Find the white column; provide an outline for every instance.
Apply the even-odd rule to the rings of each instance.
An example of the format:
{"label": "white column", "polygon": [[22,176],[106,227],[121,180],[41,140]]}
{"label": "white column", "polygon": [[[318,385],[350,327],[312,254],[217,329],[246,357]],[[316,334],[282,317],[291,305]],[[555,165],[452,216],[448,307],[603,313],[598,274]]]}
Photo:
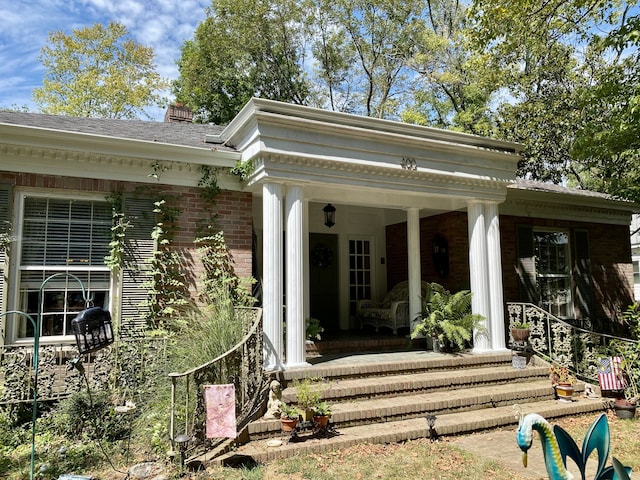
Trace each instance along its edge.
{"label": "white column", "polygon": [[490,334],[491,347],[492,351],[506,350],[505,335],[502,269],[500,235],[498,204],[488,202],[485,206],[487,237],[488,270],[489,282],[490,322],[489,328]]}
{"label": "white column", "polygon": [[420,244],[420,229],[419,208],[409,208],[407,211],[407,240],[408,264],[409,311],[411,330],[412,332],[416,318],[421,312],[422,307],[421,300],[421,267]]}
{"label": "white column", "polygon": [[265,352],[264,365],[266,370],[282,369],[283,337],[283,285],[282,254],[283,250],[282,231],[282,203],[283,189],[282,185],[274,183],[264,183],[263,188],[263,312],[264,320]]}
{"label": "white column", "polygon": [[287,186],[285,200],[286,232],[286,359],[286,367],[308,365],[305,361],[305,328],[304,305],[304,277],[303,260],[304,256],[303,233],[303,189],[298,186]]}
{"label": "white column", "polygon": [[306,319],[311,318],[310,307],[310,271],[309,248],[309,200],[303,200],[303,260],[304,282],[304,289],[303,293],[304,303],[304,318]]}
{"label": "white column", "polygon": [[469,253],[470,287],[472,294],[472,312],[486,317],[483,323],[488,333],[474,332],[474,352],[481,352],[490,350],[491,346],[488,329],[490,322],[489,295],[488,290],[488,261],[487,257],[485,220],[483,203],[478,202],[470,202],[467,207],[469,238]]}

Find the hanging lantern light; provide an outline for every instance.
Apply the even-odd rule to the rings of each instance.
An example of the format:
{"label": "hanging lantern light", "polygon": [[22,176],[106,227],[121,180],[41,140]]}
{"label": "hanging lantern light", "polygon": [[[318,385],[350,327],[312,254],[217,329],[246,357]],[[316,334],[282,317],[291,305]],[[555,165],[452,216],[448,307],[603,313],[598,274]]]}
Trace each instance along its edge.
{"label": "hanging lantern light", "polygon": [[329,203],[323,209],[325,221],[324,219],[324,225],[330,228],[335,225],[335,216],[336,208]]}
{"label": "hanging lantern light", "polygon": [[113,343],[114,339],[110,312],[99,307],[92,307],[81,311],[76,318],[72,320],[71,326],[75,336],[78,349],[80,355],[97,351]]}

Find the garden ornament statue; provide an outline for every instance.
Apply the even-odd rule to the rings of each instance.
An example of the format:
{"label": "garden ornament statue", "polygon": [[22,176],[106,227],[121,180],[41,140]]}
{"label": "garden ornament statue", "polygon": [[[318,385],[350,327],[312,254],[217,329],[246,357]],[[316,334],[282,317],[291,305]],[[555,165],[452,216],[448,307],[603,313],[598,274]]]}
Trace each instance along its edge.
{"label": "garden ornament statue", "polygon": [[566,462],[567,456],[574,461],[579,470],[582,480],[586,480],[586,463],[591,453],[596,450],[598,454],[598,463],[596,473],[593,480],[630,480],[629,474],[632,470],[628,467],[623,467],[617,459],[612,458],[613,466],[605,467],[609,453],[610,441],[610,432],[606,415],[602,414],[595,420],[585,435],[581,451],[570,435],[561,427],[557,425],[553,427],[540,415],[532,413],[520,419],[520,423],[517,431],[517,444],[523,452],[523,465],[527,467],[527,452],[533,443],[533,430],[538,431],[540,438],[546,467],[550,480],[571,480],[575,478],[566,468]]}
{"label": "garden ornament statue", "polygon": [[265,419],[270,419],[279,418],[281,414],[282,398],[282,391],[280,382],[274,379],[270,384],[268,398],[267,410],[264,416]]}

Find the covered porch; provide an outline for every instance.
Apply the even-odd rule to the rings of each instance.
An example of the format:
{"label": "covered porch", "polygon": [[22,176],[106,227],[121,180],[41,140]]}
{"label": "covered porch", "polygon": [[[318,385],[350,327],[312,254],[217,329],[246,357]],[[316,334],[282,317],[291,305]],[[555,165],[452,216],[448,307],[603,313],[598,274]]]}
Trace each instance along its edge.
{"label": "covered porch", "polygon": [[[419,219],[449,212],[467,212],[468,286],[473,293],[473,312],[485,317],[486,334],[475,336],[474,345],[475,352],[504,351],[505,343],[498,207],[506,198],[507,186],[515,177],[519,145],[465,134],[254,99],[220,135],[208,136],[207,141],[233,147],[242,153],[242,162],[252,162],[245,185],[254,195],[254,227],[257,236],[259,273],[262,283],[265,342],[265,369],[286,369],[307,365],[305,349],[305,321],[314,314],[315,305],[332,303],[337,309],[337,330],[347,330],[356,326],[354,305],[366,292],[380,297],[394,285],[387,285],[387,226],[406,222],[406,268],[409,287],[409,315],[414,319],[421,310],[420,285],[424,278],[420,246],[433,240],[421,232]],[[335,278],[326,284],[334,286],[334,293],[323,298],[324,287],[312,270],[327,260],[332,262]],[[335,226],[325,225],[323,209],[328,203],[336,208]],[[361,252],[368,251],[369,282],[359,272]],[[330,242],[324,251],[322,237],[327,236]]]}

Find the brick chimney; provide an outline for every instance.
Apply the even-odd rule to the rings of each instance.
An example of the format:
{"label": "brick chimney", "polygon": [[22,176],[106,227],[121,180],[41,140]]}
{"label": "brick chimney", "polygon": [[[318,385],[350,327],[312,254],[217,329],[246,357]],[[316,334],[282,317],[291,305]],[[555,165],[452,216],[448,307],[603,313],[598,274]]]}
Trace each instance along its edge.
{"label": "brick chimney", "polygon": [[169,106],[166,113],[165,112],[164,122],[175,123],[192,123],[193,118],[193,114],[189,108],[185,106],[181,103],[170,104]]}

